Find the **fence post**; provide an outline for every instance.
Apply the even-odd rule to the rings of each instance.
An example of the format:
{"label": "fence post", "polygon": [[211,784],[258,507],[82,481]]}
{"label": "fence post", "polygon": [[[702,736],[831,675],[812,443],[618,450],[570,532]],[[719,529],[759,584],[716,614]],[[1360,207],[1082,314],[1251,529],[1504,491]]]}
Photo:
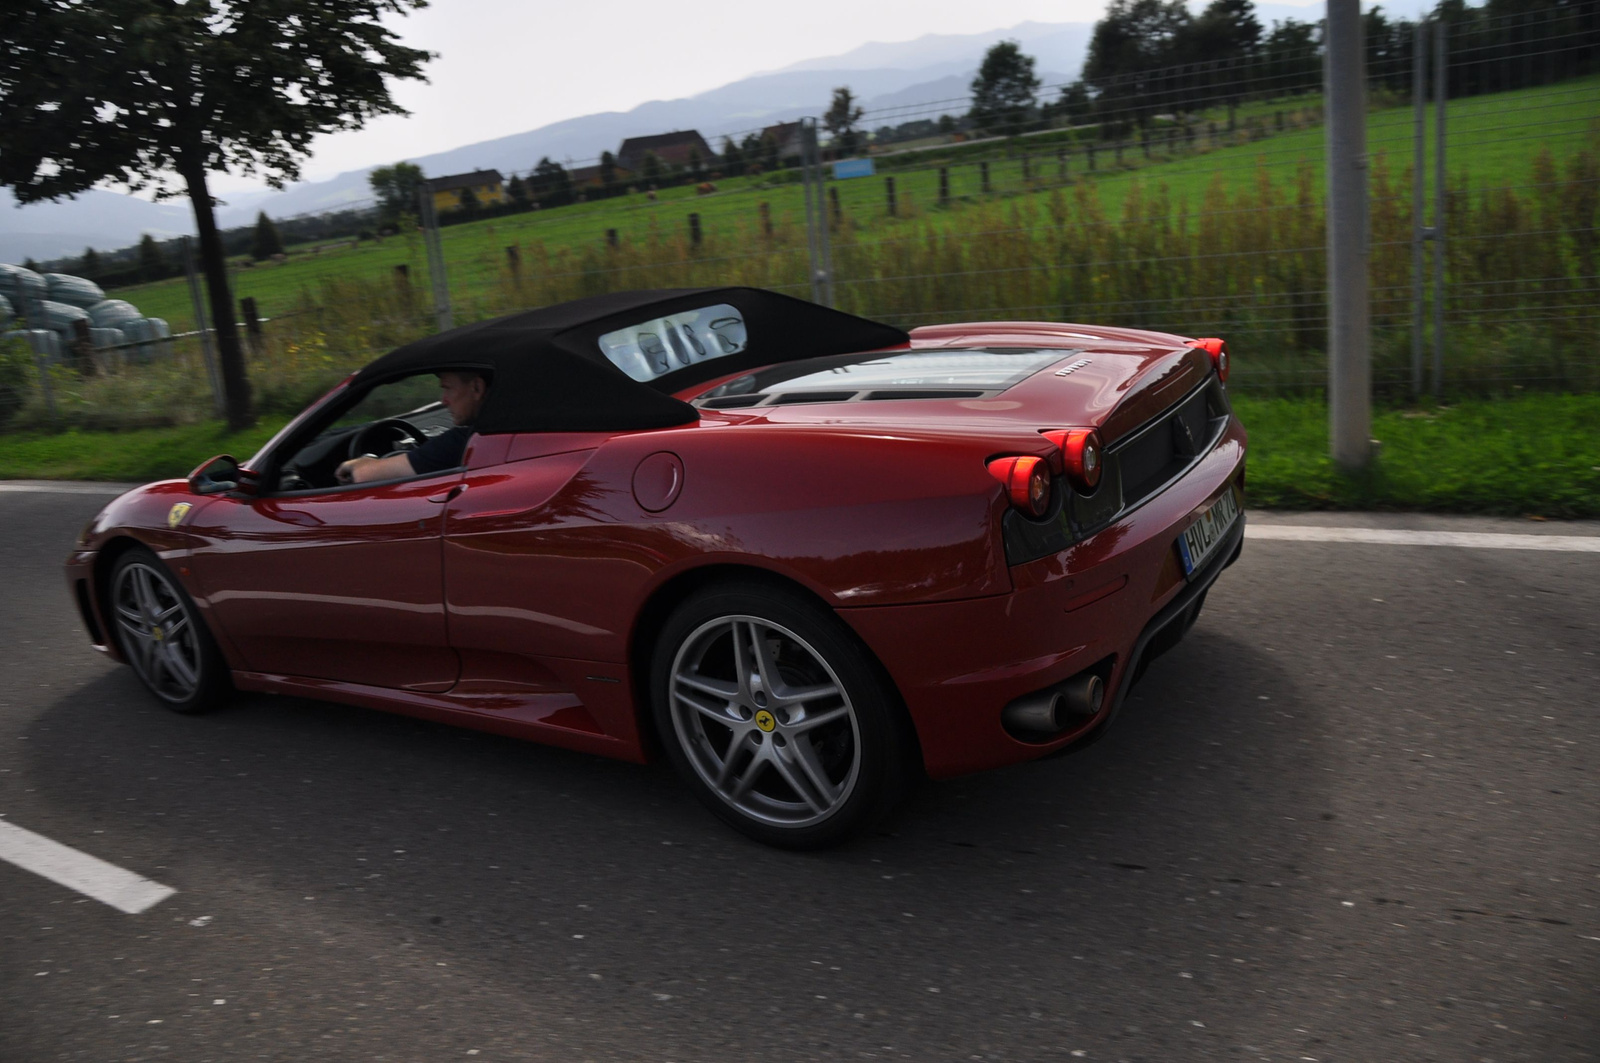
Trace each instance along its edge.
{"label": "fence post", "polygon": [[418,204],[428,261],[436,324],[439,331],[445,331],[453,327],[453,317],[437,216],[431,189],[427,182],[422,182],[417,189]]}
{"label": "fence post", "polygon": [[1446,117],[1448,86],[1446,27],[1444,21],[1436,21],[1433,28],[1435,93],[1435,188],[1433,237],[1434,295],[1433,318],[1433,386],[1436,400],[1442,398],[1444,333],[1446,209],[1447,196],[1446,181]]}
{"label": "fence post", "polygon": [[1021,172],[1023,184],[1026,185],[1030,182],[1031,178],[1030,154],[1024,151],[1021,155]]}
{"label": "fence post", "polygon": [[240,300],[240,311],[246,331],[246,339],[252,354],[259,356],[262,344],[262,329],[256,301],[253,297],[245,297]]}
{"label": "fence post", "polygon": [[980,164],[980,184],[982,193],[987,194],[991,191],[989,163],[983,160]]}
{"label": "fence post", "polygon": [[1358,471],[1370,463],[1371,380],[1368,290],[1368,230],[1366,122],[1363,41],[1359,0],[1327,0],[1324,68],[1327,109],[1327,237],[1329,332],[1328,342],[1330,447],[1335,464],[1347,471]]}
{"label": "fence post", "polygon": [[411,313],[413,306],[413,295],[409,273],[409,264],[402,263],[395,266],[393,272],[393,279],[397,294],[407,314]]}
{"label": "fence post", "polygon": [[190,238],[186,236],[181,238],[180,246],[196,325],[200,337],[203,359],[205,363],[214,399],[214,413],[219,418],[225,416],[226,408],[219,376],[216,357],[212,347],[211,334],[204,311],[204,303],[201,295]]}
{"label": "fence post", "polygon": [[608,246],[613,249],[619,247],[619,241],[618,230],[615,228],[608,228],[606,231],[606,241]]}
{"label": "fence post", "polygon": [[1092,172],[1096,170],[1096,150],[1094,141],[1090,140],[1087,144],[1087,157],[1088,169]]}
{"label": "fence post", "polygon": [[1427,21],[1419,21],[1414,28],[1413,65],[1414,134],[1412,272],[1413,305],[1412,324],[1411,395],[1419,399],[1423,388],[1423,356],[1425,307],[1424,246],[1432,232],[1425,226],[1426,199],[1426,69]]}
{"label": "fence post", "polygon": [[895,179],[893,176],[885,177],[885,181],[887,208],[888,217],[895,217],[897,213],[896,208],[896,200]]}
{"label": "fence post", "polygon": [[688,226],[691,245],[698,248],[702,242],[702,232],[700,214],[691,211],[688,216]]}
{"label": "fence post", "polygon": [[813,301],[831,308],[834,304],[834,287],[832,275],[830,229],[826,215],[828,207],[824,193],[824,173],[818,146],[817,120],[814,116],[800,119],[802,158],[802,174],[805,196],[808,242],[811,268]]}
{"label": "fence post", "polygon": [[522,278],[521,271],[520,248],[516,245],[509,245],[505,247],[507,261],[513,284],[520,287]]}
{"label": "fence post", "polygon": [[80,319],[72,322],[71,329],[73,337],[68,347],[75,370],[82,376],[93,376],[96,370],[93,353],[94,348],[87,321]]}
{"label": "fence post", "polygon": [[939,190],[938,197],[940,205],[947,205],[949,200],[949,175],[947,167],[939,167]]}
{"label": "fence post", "polygon": [[762,232],[765,237],[770,238],[773,234],[773,229],[769,202],[763,201],[758,204],[758,210]]}
{"label": "fence post", "polygon": [[1067,180],[1069,172],[1069,154],[1066,148],[1062,148],[1057,151],[1058,169],[1058,177],[1063,183]]}
{"label": "fence post", "polygon": [[[828,194],[833,224],[836,228],[842,221],[842,210],[837,186],[828,186]],[[830,267],[831,265],[831,249],[830,251]]]}

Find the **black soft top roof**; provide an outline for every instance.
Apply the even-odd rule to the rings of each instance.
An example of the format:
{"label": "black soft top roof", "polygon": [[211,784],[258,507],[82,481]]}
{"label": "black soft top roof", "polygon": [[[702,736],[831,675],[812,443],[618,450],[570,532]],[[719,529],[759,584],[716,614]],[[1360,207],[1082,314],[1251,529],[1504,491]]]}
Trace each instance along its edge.
{"label": "black soft top roof", "polygon": [[[773,292],[742,287],[617,292],[586,298],[468,325],[413,342],[377,359],[356,374],[352,387],[414,373],[455,367],[490,369],[494,380],[474,427],[487,434],[527,431],[610,431],[664,427],[696,421],[699,411],[671,395],[683,388],[743,370],[808,357],[874,350],[909,343],[905,331]],[[732,305],[744,317],[749,345],[739,353],[697,362],[648,382],[637,381],[607,360],[598,342],[601,335],[655,318],[720,303]]]}

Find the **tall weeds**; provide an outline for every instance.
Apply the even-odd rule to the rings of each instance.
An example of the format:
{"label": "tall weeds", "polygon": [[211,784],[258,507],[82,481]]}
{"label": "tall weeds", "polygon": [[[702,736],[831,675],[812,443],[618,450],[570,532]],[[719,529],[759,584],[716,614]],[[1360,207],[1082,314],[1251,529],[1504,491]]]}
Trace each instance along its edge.
{"label": "tall weeds", "polygon": [[[1137,183],[1113,215],[1090,182],[955,208],[921,209],[907,197],[904,216],[889,224],[860,225],[846,212],[831,231],[837,302],[841,309],[902,325],[1004,318],[1109,323],[1228,338],[1238,387],[1268,391],[1316,389],[1325,380],[1326,292],[1325,216],[1313,169],[1304,165],[1286,182],[1261,166],[1253,182],[1232,192],[1219,175],[1192,207],[1156,180]],[[1490,394],[1518,387],[1600,389],[1600,158],[1590,148],[1574,153],[1561,168],[1542,150],[1526,187],[1476,189],[1459,180],[1446,196],[1446,387],[1452,393]],[[520,270],[489,253],[470,265],[470,297],[455,307],[457,323],[620,289],[748,285],[811,296],[805,229],[779,217],[770,235],[755,226],[708,234],[700,245],[653,228],[616,246],[531,243],[520,248]],[[296,313],[275,319],[249,366],[259,409],[289,413],[379,353],[433,330],[425,293],[375,281],[337,279],[303,290]],[[0,361],[0,390],[10,387],[10,426],[143,424],[204,419],[212,408],[204,365],[191,341],[160,365],[131,366],[111,360],[90,377],[55,368],[51,381],[58,415],[50,419],[32,360],[14,351]],[[1371,169],[1370,270],[1375,385],[1382,394],[1403,395],[1409,381],[1412,350],[1411,174],[1378,155]]]}

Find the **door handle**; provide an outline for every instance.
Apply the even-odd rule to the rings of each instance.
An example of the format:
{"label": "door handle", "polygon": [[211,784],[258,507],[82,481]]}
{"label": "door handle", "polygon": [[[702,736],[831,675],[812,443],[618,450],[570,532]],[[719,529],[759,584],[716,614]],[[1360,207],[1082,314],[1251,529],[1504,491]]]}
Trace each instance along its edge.
{"label": "door handle", "polygon": [[465,492],[468,486],[467,484],[456,484],[444,493],[429,497],[427,501],[437,504],[445,504],[455,499]]}

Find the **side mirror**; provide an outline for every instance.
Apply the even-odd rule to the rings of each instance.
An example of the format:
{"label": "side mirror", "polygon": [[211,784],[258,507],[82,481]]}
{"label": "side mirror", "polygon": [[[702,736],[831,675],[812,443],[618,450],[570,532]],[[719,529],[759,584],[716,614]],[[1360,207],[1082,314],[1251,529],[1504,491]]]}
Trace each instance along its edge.
{"label": "side mirror", "polygon": [[252,497],[258,493],[258,478],[256,474],[239,466],[235,458],[229,455],[220,455],[205,462],[191,473],[188,479],[191,492],[197,495],[233,494]]}

